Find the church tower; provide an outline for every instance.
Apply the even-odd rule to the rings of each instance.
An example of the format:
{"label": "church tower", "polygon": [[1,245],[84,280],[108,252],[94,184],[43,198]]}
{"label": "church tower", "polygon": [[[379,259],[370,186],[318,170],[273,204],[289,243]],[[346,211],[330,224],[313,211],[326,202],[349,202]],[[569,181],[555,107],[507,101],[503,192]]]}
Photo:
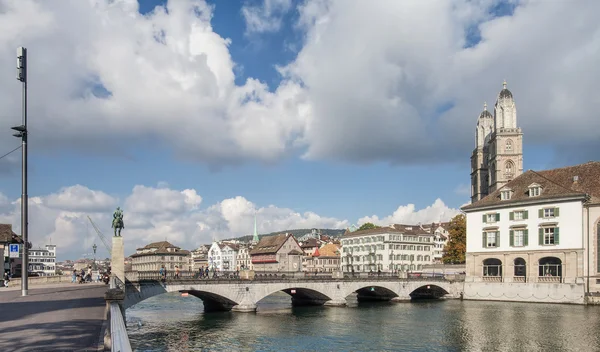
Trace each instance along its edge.
{"label": "church tower", "polygon": [[253,238],[251,242],[251,244],[255,245],[256,243],[257,245],[260,240],[258,235],[257,226],[256,217],[256,213],[255,211],[254,218],[254,229]]}
{"label": "church tower", "polygon": [[500,188],[513,179],[523,173],[522,132],[517,126],[517,113],[513,95],[507,88],[507,84],[504,80],[503,87],[498,96],[494,108],[493,118],[484,105],[484,110],[480,115],[477,123],[476,138],[476,147],[471,157],[471,183],[472,187],[471,196],[472,203],[477,201]]}
{"label": "church tower", "polygon": [[484,102],[484,109],[481,113],[478,118],[476,129],[476,146],[471,157],[471,202],[473,203],[479,200],[488,194],[489,186],[488,158],[489,152],[489,142],[494,129],[494,119],[492,115],[487,109],[487,104]]}

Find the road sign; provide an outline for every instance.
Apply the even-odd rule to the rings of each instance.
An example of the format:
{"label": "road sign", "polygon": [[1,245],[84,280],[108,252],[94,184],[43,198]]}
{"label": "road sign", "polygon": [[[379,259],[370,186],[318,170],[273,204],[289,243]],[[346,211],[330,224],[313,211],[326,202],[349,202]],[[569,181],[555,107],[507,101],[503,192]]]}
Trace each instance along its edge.
{"label": "road sign", "polygon": [[18,258],[20,257],[19,252],[19,244],[10,244],[9,247],[9,257],[12,258]]}

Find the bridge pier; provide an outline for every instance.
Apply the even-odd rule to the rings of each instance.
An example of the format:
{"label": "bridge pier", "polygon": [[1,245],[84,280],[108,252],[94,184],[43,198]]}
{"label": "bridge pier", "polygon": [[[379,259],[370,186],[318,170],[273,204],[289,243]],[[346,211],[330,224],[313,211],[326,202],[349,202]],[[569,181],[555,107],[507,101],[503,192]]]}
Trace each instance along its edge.
{"label": "bridge pier", "polygon": [[347,306],[347,302],[345,298],[340,298],[336,299],[333,299],[325,302],[324,305],[324,306],[337,307],[343,307]]}
{"label": "bridge pier", "polygon": [[239,304],[233,307],[231,310],[235,312],[239,312],[250,313],[256,312],[257,308],[257,304],[247,303],[245,304]]}

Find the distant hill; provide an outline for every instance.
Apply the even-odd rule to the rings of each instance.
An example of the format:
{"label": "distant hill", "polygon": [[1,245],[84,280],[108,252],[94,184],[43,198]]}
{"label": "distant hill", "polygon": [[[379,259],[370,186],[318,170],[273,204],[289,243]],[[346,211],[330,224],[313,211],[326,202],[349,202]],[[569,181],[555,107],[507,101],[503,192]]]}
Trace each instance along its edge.
{"label": "distant hill", "polygon": [[[296,238],[300,237],[311,232],[312,229],[297,229],[293,230],[281,231],[274,232],[267,234],[259,234],[259,239],[265,236],[269,236],[281,234],[289,233],[293,234]],[[326,235],[332,237],[341,237],[346,230],[344,229],[319,229],[322,235]],[[227,239],[228,240],[236,240],[244,242],[248,242],[252,240],[253,235],[249,235],[240,237]]]}

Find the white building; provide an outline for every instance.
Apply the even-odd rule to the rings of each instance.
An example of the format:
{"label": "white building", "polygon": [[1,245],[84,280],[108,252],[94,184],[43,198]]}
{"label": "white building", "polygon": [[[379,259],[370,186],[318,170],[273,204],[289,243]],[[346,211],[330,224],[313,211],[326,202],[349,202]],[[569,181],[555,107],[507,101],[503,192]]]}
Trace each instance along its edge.
{"label": "white building", "polygon": [[214,242],[209,250],[208,261],[209,269],[219,271],[234,271],[238,269],[237,257],[239,248],[240,247],[236,244],[225,242],[218,243]]}
{"label": "white building", "polygon": [[383,227],[360,231],[348,232],[341,237],[341,267],[343,272],[376,272],[380,270],[384,272],[403,272],[421,271],[424,265],[433,264],[433,241],[434,235],[418,226],[402,225],[393,225],[393,227]]}
{"label": "white building", "polygon": [[467,218],[467,239],[466,268],[468,281],[524,282],[541,283],[549,282],[560,283],[583,283],[591,275],[590,286],[593,291],[600,289],[600,260],[598,252],[600,224],[600,162],[591,162],[580,165],[536,172],[529,170],[477,202],[462,208]]}
{"label": "white building", "polygon": [[432,230],[431,230],[434,235],[433,242],[434,240],[433,250],[434,248],[433,255],[433,259],[434,263],[441,263],[443,255],[444,249],[448,241],[450,235],[448,230],[449,228],[449,222],[444,222],[446,223],[441,223],[435,226],[432,226]]}
{"label": "white building", "polygon": [[56,245],[49,244],[51,245],[45,245],[45,248],[32,249],[28,250],[29,260],[29,272],[37,273],[43,276],[56,275]]}

